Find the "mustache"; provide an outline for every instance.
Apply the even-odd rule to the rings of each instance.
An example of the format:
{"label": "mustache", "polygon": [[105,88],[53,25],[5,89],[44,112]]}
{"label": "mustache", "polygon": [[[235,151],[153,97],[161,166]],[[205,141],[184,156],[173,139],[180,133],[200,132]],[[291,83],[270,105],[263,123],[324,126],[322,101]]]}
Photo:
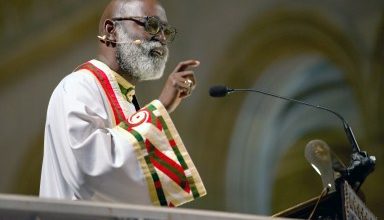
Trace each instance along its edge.
{"label": "mustache", "polygon": [[168,55],[169,51],[168,47],[167,46],[155,41],[150,41],[146,40],[148,41],[141,41],[143,42],[139,45],[136,46],[141,47],[143,48],[146,54],[158,56],[164,57]]}

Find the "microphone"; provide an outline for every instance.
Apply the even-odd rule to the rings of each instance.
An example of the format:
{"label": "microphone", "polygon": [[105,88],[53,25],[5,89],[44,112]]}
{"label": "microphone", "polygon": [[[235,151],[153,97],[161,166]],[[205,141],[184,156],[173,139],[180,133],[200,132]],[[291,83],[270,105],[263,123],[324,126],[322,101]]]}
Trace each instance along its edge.
{"label": "microphone", "polygon": [[142,43],[142,41],[138,39],[137,40],[129,41],[118,42],[107,39],[106,35],[102,35],[104,36],[96,36],[98,37],[100,41],[104,42],[108,42],[118,44],[132,43],[138,45]]}
{"label": "microphone", "polygon": [[224,85],[217,85],[213,86],[209,89],[209,93],[211,97],[223,97],[234,92],[251,92],[263,94],[295,103],[318,109],[326,111],[331,113],[340,119],[341,121],[348,140],[352,146],[352,150],[351,161],[350,166],[341,173],[342,177],[350,183],[353,188],[357,191],[365,179],[374,169],[376,160],[375,156],[369,156],[365,151],[361,151],[351,128],[345,119],[341,115],[334,111],[330,109],[323,107],[319,105],[315,105],[298,100],[281,96],[267,92],[259,90],[253,89],[236,89],[230,88]]}
{"label": "microphone", "polygon": [[309,142],[308,143],[305,148],[305,157],[307,160],[316,171],[321,177],[323,185],[323,188],[328,188],[333,191],[335,191],[336,190],[335,185],[334,175],[334,171],[332,167],[332,162],[330,150],[329,146],[322,140],[313,140]]}
{"label": "microphone", "polygon": [[213,86],[209,89],[209,93],[211,97],[223,97],[230,93],[231,92],[235,91],[234,90],[227,87],[223,85],[215,85],[217,86]]}
{"label": "microphone", "polygon": [[274,94],[259,90],[253,89],[235,89],[229,88],[223,85],[218,85],[216,86],[212,86],[209,91],[210,96],[215,97],[223,97],[233,92],[254,92],[259,93],[288,101],[293,102],[312,107],[317,109],[321,109],[329,112],[337,116],[342,122],[348,139],[352,146],[353,153],[360,152],[360,149],[358,145],[352,130],[351,128],[343,117],[339,114],[327,108],[323,107],[319,105],[314,105],[298,100],[297,100],[290,98],[284,97]]}

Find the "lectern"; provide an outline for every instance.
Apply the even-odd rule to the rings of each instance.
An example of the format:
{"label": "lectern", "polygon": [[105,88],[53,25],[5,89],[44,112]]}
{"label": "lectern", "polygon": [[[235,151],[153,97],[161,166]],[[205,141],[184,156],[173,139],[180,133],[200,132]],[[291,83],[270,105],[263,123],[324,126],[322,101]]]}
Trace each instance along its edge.
{"label": "lectern", "polygon": [[234,219],[239,220],[262,220],[271,219],[271,217],[264,217],[260,216],[210,211],[195,210],[178,208],[163,208],[157,207],[136,205],[112,203],[106,203],[83,201],[72,201],[62,200],[42,199],[34,197],[7,195],[0,195],[0,220],[161,220],[230,220]]}
{"label": "lectern", "polygon": [[337,220],[341,219],[348,220],[374,220],[378,218],[367,208],[363,201],[359,198],[355,192],[350,186],[347,181],[343,181],[338,183],[338,190],[327,195],[320,199],[320,200],[316,208],[315,206],[319,199],[318,197],[297,205],[282,212],[276,214],[273,216],[278,217],[294,218],[303,219],[308,219],[313,210],[314,213],[311,219]]}

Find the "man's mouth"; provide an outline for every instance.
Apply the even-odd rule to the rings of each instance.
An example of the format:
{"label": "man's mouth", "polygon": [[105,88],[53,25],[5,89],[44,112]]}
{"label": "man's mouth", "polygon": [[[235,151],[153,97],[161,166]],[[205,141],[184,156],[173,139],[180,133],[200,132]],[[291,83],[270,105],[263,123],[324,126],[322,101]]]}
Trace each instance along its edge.
{"label": "man's mouth", "polygon": [[164,56],[166,52],[164,48],[162,47],[158,47],[151,49],[149,53],[151,56],[158,57],[162,57]]}

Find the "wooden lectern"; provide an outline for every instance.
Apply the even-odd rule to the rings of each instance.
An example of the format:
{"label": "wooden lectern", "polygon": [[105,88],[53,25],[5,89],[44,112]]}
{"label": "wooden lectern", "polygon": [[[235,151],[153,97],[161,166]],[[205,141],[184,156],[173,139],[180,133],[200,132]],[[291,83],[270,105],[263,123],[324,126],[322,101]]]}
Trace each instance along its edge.
{"label": "wooden lectern", "polygon": [[[321,198],[311,219],[318,220],[316,219],[337,220],[341,219],[348,220],[374,220],[378,218],[366,207],[363,201],[359,198],[355,192],[347,182],[343,181],[338,184],[338,190],[327,195]],[[288,209],[279,213],[275,214],[274,217],[281,217],[301,219],[308,219],[311,213],[314,209],[319,197],[317,197]]]}

